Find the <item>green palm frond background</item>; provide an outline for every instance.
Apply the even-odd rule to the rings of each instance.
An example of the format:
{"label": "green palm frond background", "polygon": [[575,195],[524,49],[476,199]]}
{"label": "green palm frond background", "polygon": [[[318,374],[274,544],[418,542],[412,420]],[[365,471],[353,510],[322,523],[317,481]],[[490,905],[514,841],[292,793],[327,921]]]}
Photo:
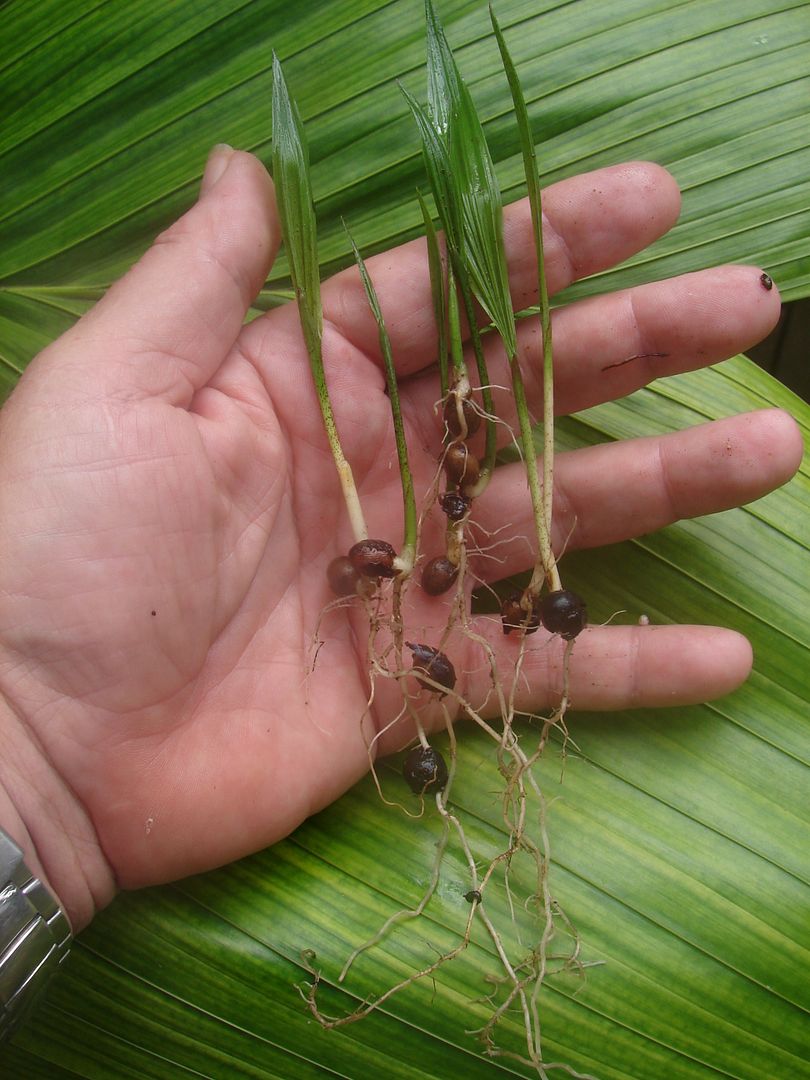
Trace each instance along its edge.
{"label": "green palm frond background", "polygon": [[[810,937],[808,810],[808,474],[805,470],[785,488],[747,508],[678,525],[635,542],[566,558],[566,582],[589,597],[593,618],[714,622],[745,631],[757,651],[754,676],[733,696],[700,708],[572,717],[575,744],[560,784],[560,757],[549,754],[541,772],[552,806],[553,887],[582,936],[587,978],[554,977],[542,997],[546,1056],[607,1080],[792,1080],[807,1076]],[[418,140],[396,80],[424,101],[424,26],[421,0],[150,0],[12,0],[0,6],[0,101],[0,378],[7,391],[33,355],[74,321],[193,200],[209,146],[223,140],[270,158],[271,51],[277,51],[300,107],[310,143],[323,274],[351,261],[341,214],[366,256],[422,231],[414,187],[424,183]],[[300,950],[313,947],[324,972],[325,1004],[346,1011],[454,941],[466,914],[464,864],[451,851],[439,893],[425,916],[358,961],[344,989],[332,985],[346,955],[400,906],[418,899],[430,870],[438,830],[430,817],[413,823],[381,804],[371,784],[362,783],[279,845],[216,873],[118,899],[83,935],[37,1016],[0,1055],[0,1074],[23,1080],[94,1078],[490,1078],[527,1073],[511,1059],[486,1059],[469,1031],[483,1022],[495,959],[483,937],[428,983],[411,988],[362,1022],[330,1034],[312,1022],[294,985],[306,980]],[[571,288],[574,297],[726,261],[761,263],[789,299],[810,293],[810,13],[804,0],[615,0],[501,0],[496,9],[526,92],[545,182],[627,158],[646,157],[670,167],[685,192],[682,221],[668,236],[628,264]],[[810,430],[808,408],[745,359],[664,382],[563,422],[559,440],[567,447],[668,430],[770,403],[785,406]],[[522,195],[520,150],[486,7],[477,0],[443,0],[438,10],[482,118],[506,199]],[[465,731],[455,796],[476,849],[485,854],[500,842],[497,778],[487,742]],[[257,311],[287,299],[290,284],[283,256],[257,302]],[[503,1040],[519,1049],[519,1025],[510,1018]]]}

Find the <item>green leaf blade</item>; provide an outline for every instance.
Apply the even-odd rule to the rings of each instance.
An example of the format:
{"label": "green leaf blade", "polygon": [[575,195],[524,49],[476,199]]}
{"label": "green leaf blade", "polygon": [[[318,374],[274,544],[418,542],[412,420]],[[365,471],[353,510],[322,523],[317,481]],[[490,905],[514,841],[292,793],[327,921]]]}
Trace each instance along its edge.
{"label": "green leaf blade", "polygon": [[417,511],[400,400],[398,382],[391,343],[375,288],[366,268],[365,262],[350,232],[346,229],[367,299],[378,328],[378,337],[385,370],[386,383],[391,409],[404,504],[404,536],[400,556],[410,572],[415,557],[417,537]]}
{"label": "green leaf blade", "polygon": [[423,159],[431,190],[448,244],[454,251],[458,252],[463,248],[462,229],[458,203],[453,194],[451,175],[452,167],[445,143],[426,111],[405,88],[400,87],[418,129]]}
{"label": "green leaf blade", "polygon": [[514,319],[503,245],[502,204],[500,189],[482,126],[472,98],[460,74],[431,0],[425,0],[429,115],[439,138],[446,144],[449,167],[447,200],[455,207],[461,234],[456,241],[459,254],[464,262],[478,300],[497,328],[508,354],[512,357],[516,350]]}
{"label": "green leaf blade", "polygon": [[276,198],[294,287],[296,292],[303,329],[309,347],[319,350],[322,333],[322,316],[316,222],[311,184],[308,151],[297,106],[290,96],[279,59],[273,55],[273,173],[276,185]]}

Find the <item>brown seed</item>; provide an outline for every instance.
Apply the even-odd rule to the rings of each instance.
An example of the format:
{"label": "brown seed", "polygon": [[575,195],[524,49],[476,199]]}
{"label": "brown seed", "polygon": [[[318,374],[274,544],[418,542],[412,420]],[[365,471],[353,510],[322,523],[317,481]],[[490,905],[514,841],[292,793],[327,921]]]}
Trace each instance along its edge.
{"label": "brown seed", "polygon": [[[443,417],[447,428],[454,437],[462,436],[462,427],[459,420],[457,402],[459,396],[452,391],[444,404]],[[481,416],[470,398],[461,398],[461,410],[466,426],[466,432],[463,437],[468,438],[475,434],[480,427]]]}
{"label": "brown seed", "polygon": [[770,291],[773,287],[773,280],[769,274],[763,272],[760,277],[760,282],[763,287],[766,291]]}
{"label": "brown seed", "polygon": [[374,580],[385,578],[394,578],[398,571],[394,568],[395,550],[391,544],[383,540],[369,539],[355,544],[349,549],[348,557],[357,573]]}
{"label": "brown seed", "polygon": [[411,790],[418,794],[424,794],[430,791],[441,790],[445,787],[448,779],[448,770],[442,755],[431,747],[422,747],[421,745],[414,748],[407,756],[403,764],[403,775]]}
{"label": "brown seed", "polygon": [[348,556],[338,556],[330,562],[327,568],[327,578],[332,591],[338,596],[346,596],[355,595],[360,576]]}
{"label": "brown seed", "polygon": [[471,504],[471,500],[466,496],[455,493],[449,492],[439,497],[439,502],[443,511],[451,521],[460,521],[469,511]]}
{"label": "brown seed", "polygon": [[522,595],[520,592],[513,592],[502,602],[501,613],[504,634],[508,635],[513,630],[522,630],[527,634],[534,633],[540,625],[540,619],[537,605],[534,606],[530,616],[521,604]]}
{"label": "brown seed", "polygon": [[457,579],[459,570],[457,566],[444,556],[438,556],[428,561],[422,570],[421,583],[423,590],[431,596],[438,596],[450,589]]}
{"label": "brown seed", "polygon": [[[436,689],[419,676],[418,672],[423,672],[431,680],[450,690],[455,686],[456,676],[453,665],[445,654],[434,648],[426,645],[406,642],[407,647],[413,652],[413,670],[418,680],[431,690]],[[440,696],[444,696],[442,692],[438,691]]]}
{"label": "brown seed", "polygon": [[480,469],[478,460],[468,449],[464,443],[456,442],[448,447],[444,459],[444,467],[447,478],[452,483],[473,486],[479,478]]}
{"label": "brown seed", "polygon": [[504,635],[509,635],[512,631],[520,628],[522,620],[526,615],[520,605],[520,594],[515,593],[503,600],[501,607],[501,615]]}

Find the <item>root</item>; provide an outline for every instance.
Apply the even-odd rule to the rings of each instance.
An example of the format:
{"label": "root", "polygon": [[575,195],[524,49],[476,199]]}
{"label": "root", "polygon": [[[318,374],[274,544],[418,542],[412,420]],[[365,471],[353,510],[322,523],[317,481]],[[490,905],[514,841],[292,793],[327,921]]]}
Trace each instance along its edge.
{"label": "root", "polygon": [[437,853],[428,886],[416,907],[412,909],[402,909],[390,916],[374,936],[354,950],[346,961],[338,977],[338,982],[343,982],[351,967],[357,957],[380,943],[388,934],[391,929],[398,924],[421,916],[434,894],[440,879],[441,865],[450,834],[449,827],[445,822],[440,840],[437,846]]}
{"label": "root", "polygon": [[[549,876],[551,857],[547,824],[548,804],[534,771],[554,732],[560,732],[563,767],[570,738],[565,720],[569,705],[570,663],[574,642],[567,642],[563,652],[559,703],[548,715],[521,717],[530,723],[518,727],[518,693],[526,679],[524,669],[529,649],[535,647],[532,636],[521,633],[508,672],[500,669],[493,645],[475,629],[467,604],[473,574],[468,546],[478,558],[498,558],[499,536],[469,530],[468,515],[447,525],[447,556],[458,568],[445,626],[430,646],[442,653],[457,650],[459,641],[482,657],[489,689],[475,706],[455,689],[435,680],[423,666],[416,679],[404,656],[406,598],[414,579],[404,574],[359,596],[368,624],[366,643],[369,691],[361,723],[373,782],[382,801],[414,819],[423,818],[431,807],[420,794],[417,810],[386,795],[375,763],[380,742],[405,722],[420,746],[430,750],[422,710],[442,705],[449,753],[447,781],[431,798],[440,832],[426,886],[416,905],[398,909],[345,959],[335,984],[344,985],[358,959],[427,914],[440,883],[445,855],[455,843],[466,865],[468,909],[455,944],[380,993],[367,998],[346,1015],[330,1015],[321,1008],[319,993],[323,980],[311,951],[301,955],[312,981],[298,988],[311,1014],[324,1028],[333,1029],[357,1022],[409,986],[431,977],[468,948],[477,919],[501,970],[490,978],[489,1017],[475,1032],[488,1056],[510,1058],[532,1068],[543,1079],[556,1069],[584,1077],[567,1066],[543,1060],[542,989],[550,976],[572,973],[584,976],[580,937],[550,891]],[[496,768],[501,778],[500,814],[505,836],[504,846],[483,865],[478,864],[460,813],[451,803],[458,751],[452,717],[461,715],[473,721],[492,743]],[[368,737],[381,679],[397,684],[402,701],[394,717]],[[516,1014],[522,1027],[524,1048],[520,1051],[500,1045],[501,1025]],[[443,472],[443,456],[418,516],[418,535],[438,498]],[[507,906],[506,922],[500,925],[487,900],[491,888],[501,889]],[[522,864],[520,879],[524,880],[527,860],[531,883],[527,895],[516,894],[516,863]],[[524,745],[534,722],[540,724],[534,745]],[[534,924],[528,942],[524,925],[527,912]],[[343,599],[328,606],[321,615],[348,604]],[[501,717],[497,724],[486,719],[492,713]],[[410,626],[406,634],[412,642],[416,631]],[[550,647],[554,637],[539,646]]]}
{"label": "root", "polygon": [[[442,453],[421,506],[417,508],[391,342],[374,288],[358,249],[349,237],[365,292],[378,328],[399,463],[404,509],[404,539],[398,556],[388,541],[370,540],[351,469],[341,447],[325,379],[321,342],[323,317],[317,281],[293,282],[321,410],[356,542],[330,575],[334,590],[358,593],[327,605],[316,625],[306,680],[319,660],[321,621],[335,609],[362,607],[366,620],[367,699],[359,721],[373,781],[382,802],[441,830],[426,886],[414,907],[401,907],[348,956],[335,981],[342,986],[358,959],[427,914],[439,888],[445,857],[454,843],[465,863],[467,913],[431,960],[341,1017],[326,1014],[317,999],[322,979],[311,950],[301,954],[312,981],[298,988],[312,1016],[327,1030],[360,1021],[403,989],[435,974],[469,947],[475,925],[499,971],[489,979],[488,1016],[476,1032],[488,1056],[510,1058],[531,1068],[544,1080],[556,1069],[587,1079],[564,1064],[543,1061],[543,988],[550,976],[585,971],[578,934],[550,891],[549,807],[535,769],[555,732],[561,736],[563,768],[570,738],[565,721],[569,707],[572,640],[563,649],[560,698],[549,714],[522,716],[517,710],[535,630],[541,625],[573,639],[588,621],[584,601],[562,585],[552,544],[554,428],[551,322],[544,266],[538,171],[525,135],[529,120],[495,16],[492,20],[519,120],[537,258],[543,356],[543,475],[539,476],[534,423],[529,411],[511,312],[485,299],[490,287],[470,258],[468,233],[478,231],[474,215],[466,214],[464,188],[437,180],[446,170],[440,144],[465,110],[451,108],[445,131],[426,136],[431,122],[409,97],[423,137],[435,202],[444,226],[444,261],[429,212],[419,196],[426,228],[441,391]],[[497,652],[471,620],[466,603],[474,576],[469,556],[498,561],[504,539],[470,527],[473,505],[495,473],[499,423],[504,425],[525,469],[535,526],[532,579],[520,598],[505,603],[503,630],[516,631],[517,651],[507,648],[508,663],[499,667]],[[499,851],[477,860],[463,811],[451,801],[458,757],[453,718],[468,717],[489,740],[499,783]],[[406,620],[413,568],[424,558],[421,530],[438,505],[445,516],[445,553],[432,556],[420,579],[428,596],[452,593],[445,625],[420,635]],[[304,206],[306,230],[282,226],[288,248],[315,230],[299,125],[276,60],[274,67],[274,102],[297,153],[283,157],[285,140],[273,139],[278,176],[295,176],[301,182],[294,204]],[[488,312],[508,362],[516,428],[497,416],[478,323],[480,308]],[[401,729],[413,743],[402,777],[418,797],[418,812],[385,794],[376,763],[379,748],[397,741]],[[429,70],[433,87],[440,75],[452,105],[458,78],[428,1]],[[482,657],[476,677],[485,687],[473,704],[458,691],[455,647],[460,643],[466,656]],[[480,265],[495,282],[495,298],[504,292],[498,222],[481,233],[497,251]],[[440,708],[444,714],[449,766],[426,735]],[[503,1022],[515,1014],[522,1028],[518,1050],[498,1043],[511,1034]],[[377,725],[379,698],[395,701],[393,718]],[[608,365],[604,370],[645,358],[640,355]],[[467,358],[461,328],[462,314],[467,322]],[[501,889],[507,916],[496,905]],[[495,185],[486,195],[497,201]],[[480,385],[471,387],[472,369]]]}
{"label": "root", "polygon": [[[557,707],[540,721],[540,733],[534,746],[527,751],[515,723],[518,716],[516,702],[531,637],[522,635],[508,680],[499,669],[495,652],[487,639],[475,631],[465,603],[468,562],[465,542],[460,545],[459,578],[439,647],[458,636],[477,647],[489,669],[490,691],[483,706],[475,707],[457,692],[420,673],[422,687],[434,690],[443,708],[449,751],[448,781],[435,796],[435,808],[441,830],[427,884],[416,905],[393,912],[371,937],[351,951],[336,979],[343,985],[358,957],[378,947],[403,926],[425,916],[441,880],[443,861],[454,837],[467,865],[469,908],[456,944],[378,995],[368,998],[345,1016],[324,1013],[317,999],[322,981],[312,953],[303,954],[303,963],[313,980],[298,988],[313,1018],[329,1030],[359,1021],[406,987],[432,976],[468,948],[476,918],[480,921],[503,973],[490,978],[490,1016],[475,1032],[488,1056],[510,1058],[532,1068],[543,1079],[556,1069],[586,1080],[586,1076],[560,1063],[544,1061],[542,1051],[542,987],[550,976],[571,972],[583,976],[585,970],[578,933],[552,895],[549,887],[550,849],[547,822],[548,805],[533,770],[555,730],[561,732],[563,762],[569,739],[565,719],[569,703],[570,663],[574,642],[567,642],[563,653],[561,694]],[[460,814],[450,804],[458,751],[451,713],[472,719],[493,743],[497,768],[503,780],[501,815],[507,844],[479,869]],[[384,614],[379,594],[366,600],[370,691],[362,727],[373,713],[378,678],[396,680],[402,691],[402,705],[395,717],[366,742],[370,766],[379,797],[411,817],[422,817],[426,808],[422,797],[418,813],[384,795],[375,764],[378,742],[405,719],[409,720],[421,746],[429,747],[419,711],[424,707],[424,688],[415,693],[410,687],[413,672],[403,664],[402,590],[394,586],[389,614]],[[513,888],[513,864],[517,858],[528,859],[533,869],[533,886],[521,902],[523,911],[536,914],[537,932],[531,944],[522,943]],[[487,891],[496,879],[506,895],[512,936],[517,936],[517,946],[508,943],[487,906]],[[498,1045],[499,1026],[516,1012],[524,1030],[525,1050],[520,1052]],[[498,712],[503,720],[496,726],[486,719],[485,712]],[[568,943],[562,951],[554,945],[561,929]]]}

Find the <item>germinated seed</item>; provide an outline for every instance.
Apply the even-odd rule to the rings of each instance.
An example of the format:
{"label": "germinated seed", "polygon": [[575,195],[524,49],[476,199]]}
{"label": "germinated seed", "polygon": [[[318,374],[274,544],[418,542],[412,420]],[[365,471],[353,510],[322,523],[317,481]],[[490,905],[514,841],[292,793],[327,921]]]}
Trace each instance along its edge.
{"label": "germinated seed", "polygon": [[327,568],[327,579],[332,590],[338,597],[355,595],[357,586],[360,580],[360,576],[348,556],[339,556],[332,560]]}
{"label": "germinated seed", "polygon": [[572,640],[587,626],[587,608],[584,600],[571,590],[556,590],[545,595],[540,602],[540,618],[546,630],[558,634],[566,640]]}
{"label": "germinated seed", "polygon": [[447,767],[442,755],[431,747],[423,747],[419,745],[408,754],[403,764],[403,776],[411,789],[416,795],[443,789],[447,783],[448,775]]}
{"label": "germinated seed", "polygon": [[457,395],[451,393],[444,405],[443,417],[448,430],[456,438],[461,437],[468,438],[475,434],[481,425],[481,416],[472,401],[468,398],[463,398],[461,402],[461,410],[466,427],[466,433],[462,433],[462,426],[459,419],[457,404]]}
{"label": "germinated seed", "polygon": [[518,592],[513,592],[503,601],[501,607],[501,615],[504,635],[508,635],[513,630],[522,630],[527,634],[533,633],[539,628],[540,622],[539,610],[537,604],[533,605],[531,614],[525,610],[521,602],[522,594]]}
{"label": "germinated seed", "polygon": [[460,442],[455,442],[448,447],[444,459],[444,467],[447,478],[451,483],[458,484],[473,485],[478,481],[480,470],[479,463],[476,457],[470,452],[465,444]]}
{"label": "germinated seed", "polygon": [[393,565],[396,553],[392,545],[384,540],[368,539],[355,544],[349,551],[348,557],[357,573],[372,579],[390,578],[395,577],[397,572]]}
{"label": "germinated seed", "polygon": [[466,496],[456,493],[449,492],[439,497],[439,502],[443,511],[451,521],[460,521],[469,511],[471,504],[471,500]]}
{"label": "germinated seed", "polygon": [[434,689],[428,682],[419,676],[419,671],[423,672],[430,680],[443,686],[449,690],[454,688],[456,680],[454,667],[446,655],[433,647],[421,644],[406,642],[406,646],[410,649],[413,655],[413,670],[417,679],[430,689]]}
{"label": "germinated seed", "polygon": [[441,595],[452,587],[458,576],[459,568],[444,556],[438,556],[426,563],[423,569],[421,577],[421,584],[424,591],[432,596]]}

